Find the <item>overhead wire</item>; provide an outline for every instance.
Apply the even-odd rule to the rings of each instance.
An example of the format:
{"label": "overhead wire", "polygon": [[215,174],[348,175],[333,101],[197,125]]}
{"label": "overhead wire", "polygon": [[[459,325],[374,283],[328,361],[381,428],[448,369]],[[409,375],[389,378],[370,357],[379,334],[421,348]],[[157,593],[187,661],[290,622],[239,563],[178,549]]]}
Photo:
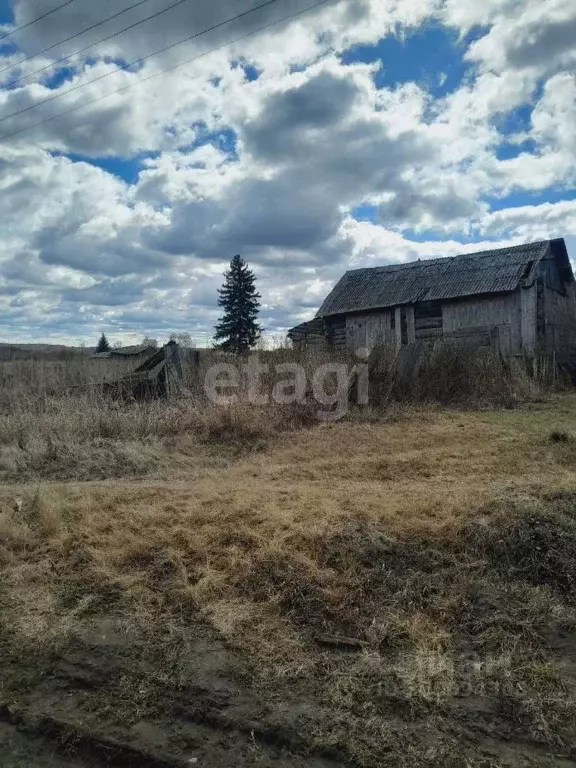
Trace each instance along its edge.
{"label": "overhead wire", "polygon": [[[104,100],[109,97],[126,91],[131,88],[178,69],[199,59],[249,38],[267,29],[300,16],[310,11],[335,0],[317,0],[315,2],[298,11],[263,25],[234,39],[221,44],[175,65],[151,74],[146,77],[96,98],[70,108],[31,125],[8,134],[0,134],[0,141],[4,141],[64,116]],[[203,31],[189,37],[139,60],[143,61],[152,56],[170,49],[181,43],[212,31],[278,1],[279,0],[267,0],[269,1],[250,10],[219,23]],[[79,87],[95,82],[101,78],[97,78]],[[29,110],[25,109],[8,117],[17,115]],[[64,95],[76,89],[71,89],[63,94]]]}
{"label": "overhead wire", "polygon": [[[277,3],[280,0],[264,0],[266,1],[241,13],[233,16],[206,29],[187,36],[165,47],[140,58],[122,65],[93,79],[78,84],[64,91],[59,92],[48,98],[39,101],[29,106],[7,115],[0,116],[0,123],[35,109],[43,105],[57,100],[67,95],[104,79],[119,72],[124,71],[141,64],[153,57],[172,49],[185,42],[188,42],[209,33],[258,11]],[[179,2],[185,2],[188,0],[179,0]]]}
{"label": "overhead wire", "polygon": [[[93,42],[88,45],[44,66],[23,75],[7,83],[7,86],[11,87],[37,74],[53,68],[79,54],[83,53],[92,48],[104,42],[106,42],[164,13],[182,3],[179,1],[163,9],[158,12],[125,27],[105,37]],[[142,2],[147,2],[150,0],[142,0]],[[143,3],[136,3],[138,5]],[[130,6],[132,8],[137,6]],[[1,72],[7,70],[0,70]]]}
{"label": "overhead wire", "polygon": [[30,21],[12,30],[8,33],[0,37],[0,43],[8,38],[24,29],[29,27],[54,13],[59,10],[71,4],[77,0],[67,0],[67,1],[59,5]]}
{"label": "overhead wire", "polygon": [[[0,70],[0,74],[23,64],[55,48],[107,23],[112,20],[150,1],[151,0],[137,0],[139,1],[106,18],[85,28],[66,38],[48,46],[13,65]],[[189,0],[176,0],[178,1],[134,24],[129,26],[122,30],[113,34],[99,42],[110,39],[127,30],[156,17]],[[23,79],[35,73],[29,73],[7,85],[13,85]],[[69,56],[63,58],[62,60],[66,60]],[[90,47],[98,43],[92,43]],[[53,66],[53,63],[47,66]]]}

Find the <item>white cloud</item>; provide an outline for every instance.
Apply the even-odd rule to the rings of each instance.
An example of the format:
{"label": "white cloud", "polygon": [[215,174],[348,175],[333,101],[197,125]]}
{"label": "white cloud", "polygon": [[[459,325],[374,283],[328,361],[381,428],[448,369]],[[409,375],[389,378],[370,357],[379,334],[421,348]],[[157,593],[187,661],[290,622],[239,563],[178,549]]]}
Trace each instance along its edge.
{"label": "white cloud", "polygon": [[[216,290],[229,257],[240,250],[255,268],[264,300],[263,323],[273,331],[310,316],[347,265],[372,264],[452,254],[527,239],[576,234],[574,202],[489,207],[493,198],[570,188],[576,173],[574,47],[569,40],[576,12],[569,0],[487,0],[481,4],[470,0],[335,0],[314,12],[53,121],[0,145],[0,228],[4,235],[0,264],[0,302],[6,337],[29,336],[91,338],[105,326],[130,340],[147,333],[161,336],[174,329],[208,333],[217,317]],[[233,0],[215,3],[192,2],[96,49],[96,60],[77,57],[69,80],[54,88],[41,76],[18,88],[0,89],[0,118],[61,93],[62,98],[0,123],[0,134],[18,131],[59,112],[100,97],[248,31],[257,21],[246,20],[148,61],[139,72],[119,72],[105,55],[135,59],[245,8]],[[356,44],[369,45],[390,34],[405,36],[432,21],[476,38],[463,52],[470,69],[460,86],[441,99],[410,80],[377,90],[375,84],[376,65],[341,63],[338,54]],[[75,4],[16,37],[22,50],[4,57],[4,67],[118,9],[114,0],[96,4]],[[146,153],[134,185],[88,162],[76,162],[44,151],[85,155],[111,170],[110,160]],[[310,0],[287,0],[258,15],[259,24],[304,7]],[[41,0],[18,0],[15,21],[21,25],[46,9]],[[505,121],[519,106],[532,109],[524,127],[511,137]],[[109,31],[104,27],[50,53],[56,59]],[[125,25],[167,4],[152,0],[122,21]],[[378,215],[374,223],[353,219],[356,206],[372,206]],[[499,159],[496,152],[504,140],[518,143],[519,156]],[[24,65],[27,73],[51,60],[43,55]],[[94,84],[89,81],[110,71],[111,75]],[[79,83],[86,87],[64,94]]]}
{"label": "white cloud", "polygon": [[524,241],[531,241],[566,236],[576,236],[576,200],[553,203],[545,203],[537,205],[528,205],[509,208],[487,214],[481,221],[480,228],[483,235],[491,237],[507,233]]}
{"label": "white cloud", "polygon": [[566,154],[566,161],[575,164],[576,156],[576,74],[565,72],[556,75],[548,80],[544,87],[542,96],[534,108],[531,119],[532,123],[532,130],[531,135],[542,149],[549,151],[558,151]]}
{"label": "white cloud", "polygon": [[547,2],[507,2],[488,4],[488,12],[483,23],[492,23],[489,33],[472,44],[466,57],[480,64],[484,70],[500,73],[508,69],[528,70],[539,76],[576,62],[576,49],[573,42],[576,37],[576,8],[571,0],[547,0]]}

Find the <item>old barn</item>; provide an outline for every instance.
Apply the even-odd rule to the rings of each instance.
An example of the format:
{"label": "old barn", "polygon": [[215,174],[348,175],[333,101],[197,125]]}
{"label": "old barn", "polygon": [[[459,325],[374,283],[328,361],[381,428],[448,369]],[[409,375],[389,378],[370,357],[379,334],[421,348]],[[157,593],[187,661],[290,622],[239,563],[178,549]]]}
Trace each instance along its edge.
{"label": "old barn", "polygon": [[290,330],[288,335],[295,345],[326,343],[337,348],[373,347],[379,344],[405,345],[419,341],[449,339],[492,344],[506,356],[533,356],[537,352],[555,355],[558,362],[571,362],[576,335],[576,293],[574,276],[563,238],[450,257],[347,271],[326,298],[314,319]]}

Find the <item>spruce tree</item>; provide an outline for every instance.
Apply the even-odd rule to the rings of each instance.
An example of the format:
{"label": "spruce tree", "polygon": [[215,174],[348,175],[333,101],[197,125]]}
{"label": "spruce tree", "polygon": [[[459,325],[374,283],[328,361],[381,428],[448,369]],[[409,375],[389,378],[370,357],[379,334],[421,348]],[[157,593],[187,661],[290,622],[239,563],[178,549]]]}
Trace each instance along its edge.
{"label": "spruce tree", "polygon": [[239,354],[244,354],[255,345],[260,337],[261,329],[257,322],[260,295],[255,288],[255,276],[240,255],[235,255],[231,261],[229,269],[224,274],[225,280],[223,286],[219,291],[218,305],[224,309],[224,315],[219,319],[214,336],[219,349]]}
{"label": "spruce tree", "polygon": [[110,349],[110,345],[104,333],[102,333],[97,345],[96,349],[96,353],[108,352]]}

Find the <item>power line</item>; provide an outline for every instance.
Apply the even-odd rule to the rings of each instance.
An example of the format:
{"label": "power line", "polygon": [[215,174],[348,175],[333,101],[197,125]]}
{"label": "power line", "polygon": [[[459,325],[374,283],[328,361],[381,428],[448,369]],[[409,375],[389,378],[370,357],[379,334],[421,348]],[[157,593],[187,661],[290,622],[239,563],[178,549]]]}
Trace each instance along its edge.
{"label": "power line", "polygon": [[40,16],[21,26],[16,28],[10,32],[0,38],[0,43],[13,35],[30,26],[76,1],[74,0],[67,0],[67,1]]}
{"label": "power line", "polygon": [[[23,133],[83,108],[99,102],[111,96],[125,91],[132,87],[139,85],[161,75],[168,73],[217,51],[241,41],[269,28],[302,15],[307,12],[333,1],[334,0],[316,0],[318,1],[298,11],[257,28],[248,33],[226,42],[173,66],[152,74],[134,83],[129,84],[109,93],[63,111],[34,124],[5,135],[0,135],[0,142]],[[193,36],[197,37],[201,34],[205,34],[248,13],[255,11],[264,6],[259,6],[245,13],[221,23]],[[278,0],[270,0],[263,5],[269,5]],[[157,51],[155,55],[164,51]]]}
{"label": "power line", "polygon": [[[10,114],[0,117],[0,122],[7,120],[25,113],[45,104],[59,99],[66,95],[95,83],[121,71],[126,70],[135,65],[141,64],[152,57],[165,52],[181,44],[192,40],[266,7],[270,6],[280,0],[266,0],[265,2],[215,25],[205,30],[195,33],[137,60],[122,65],[116,69],[105,73],[91,80],[81,83],[69,89]],[[178,0],[179,4],[188,0]]]}
{"label": "power line", "polygon": [[[28,78],[47,70],[57,66],[63,62],[100,44],[116,37],[127,31],[136,27],[166,12],[188,0],[180,0],[167,7],[149,16],[97,41],[94,42],[87,46],[48,64],[36,70],[27,73],[16,79],[9,82],[6,86],[11,87]],[[141,1],[117,14],[117,16],[142,4],[150,0],[141,0]],[[19,65],[51,49],[47,48],[40,52],[19,63]],[[82,34],[87,30],[83,31],[55,45],[54,47],[70,40]],[[0,71],[1,73],[15,67],[10,67]],[[104,21],[108,21],[115,16],[112,16]]]}
{"label": "power line", "polygon": [[[103,20],[93,24],[82,30],[41,50],[13,65],[0,70],[0,74],[14,68],[14,66],[19,66],[55,48],[80,36],[85,33],[94,29],[150,1],[148,0],[137,0],[139,1],[116,13],[109,16]],[[187,0],[179,0],[164,9],[150,16],[138,23],[138,24],[158,16]],[[30,73],[9,84],[11,85],[35,73]],[[65,57],[59,61],[64,60],[69,57]],[[114,37],[119,32],[109,37]],[[124,31],[132,27],[127,27]],[[103,38],[106,40],[111,38]],[[96,42],[91,45],[96,45]],[[131,26],[138,26],[136,24]]]}

